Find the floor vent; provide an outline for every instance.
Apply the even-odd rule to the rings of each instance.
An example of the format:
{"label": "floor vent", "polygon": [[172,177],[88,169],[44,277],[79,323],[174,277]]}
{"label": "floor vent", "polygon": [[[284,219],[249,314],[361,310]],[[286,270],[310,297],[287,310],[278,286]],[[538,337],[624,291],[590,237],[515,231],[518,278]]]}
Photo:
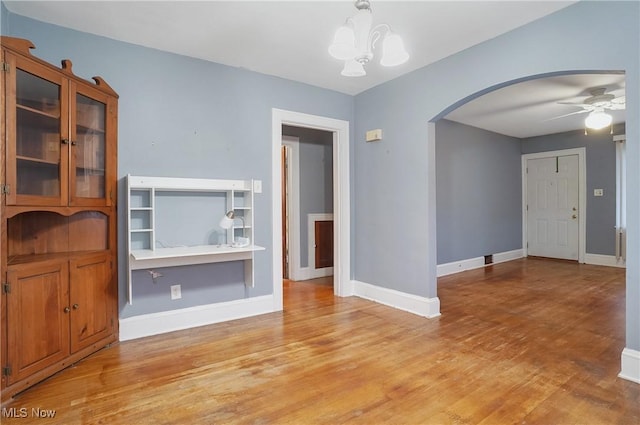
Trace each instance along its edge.
{"label": "floor vent", "polygon": [[484,258],[484,265],[493,264],[493,255],[491,254],[489,255],[485,255]]}

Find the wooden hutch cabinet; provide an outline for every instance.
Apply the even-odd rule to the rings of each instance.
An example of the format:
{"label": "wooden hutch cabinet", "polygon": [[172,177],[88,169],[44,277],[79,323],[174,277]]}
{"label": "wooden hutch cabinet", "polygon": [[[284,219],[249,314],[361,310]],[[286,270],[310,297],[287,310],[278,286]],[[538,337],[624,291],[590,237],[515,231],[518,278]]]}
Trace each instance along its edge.
{"label": "wooden hutch cabinet", "polygon": [[2,51],[1,136],[2,144],[0,166],[2,182],[0,265],[2,278],[0,364],[2,368],[2,400],[6,399],[118,339],[118,315],[116,247],[117,94],[100,77],[94,77],[95,83],[80,79],[72,73],[70,60],[63,60],[61,69],[31,55],[32,43],[23,39],[0,37]]}

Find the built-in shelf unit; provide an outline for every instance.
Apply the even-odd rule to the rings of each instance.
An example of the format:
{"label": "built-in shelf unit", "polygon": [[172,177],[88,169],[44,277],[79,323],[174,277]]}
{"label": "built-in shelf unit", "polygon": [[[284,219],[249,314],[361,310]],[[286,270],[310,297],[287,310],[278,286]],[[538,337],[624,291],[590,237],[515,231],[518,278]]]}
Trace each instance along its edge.
{"label": "built-in shelf unit", "polygon": [[[254,252],[266,249],[254,244],[254,180],[228,180],[137,176],[127,175],[127,185],[128,279],[128,302],[133,303],[132,288],[132,271],[137,270],[232,261],[244,261],[245,285],[254,287],[254,269],[253,264]],[[162,224],[158,223],[158,217],[168,205],[160,202],[164,195],[186,195],[187,202],[191,195],[220,201],[217,209],[198,210],[199,204],[189,209],[189,215],[205,221],[208,228],[201,230],[203,240],[207,239],[205,235],[213,229],[221,235],[213,242],[210,237],[206,243],[193,244],[188,241],[178,241],[172,245],[165,242],[161,236],[163,232]],[[235,216],[233,224],[230,229],[222,229],[218,223],[227,211],[233,211]],[[239,246],[233,242],[242,237],[250,240],[247,246]],[[189,220],[189,217],[175,217],[175,224],[180,221]],[[190,206],[181,205],[183,209]],[[164,226],[170,227],[165,221]]]}

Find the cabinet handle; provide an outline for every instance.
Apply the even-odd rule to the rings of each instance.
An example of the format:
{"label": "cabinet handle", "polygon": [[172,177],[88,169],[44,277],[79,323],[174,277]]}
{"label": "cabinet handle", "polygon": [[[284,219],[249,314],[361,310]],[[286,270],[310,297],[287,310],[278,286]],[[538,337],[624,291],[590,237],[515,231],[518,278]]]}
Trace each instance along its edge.
{"label": "cabinet handle", "polygon": [[69,139],[62,139],[61,142],[63,144],[69,144]]}
{"label": "cabinet handle", "polygon": [[69,307],[65,307],[64,310],[65,313],[69,313],[70,312],[70,308]]}
{"label": "cabinet handle", "polygon": [[77,144],[77,142],[75,141],[71,141],[71,145],[74,146],[78,145]]}
{"label": "cabinet handle", "polygon": [[76,304],[73,304],[73,309],[76,310],[80,307],[79,306],[76,302]]}

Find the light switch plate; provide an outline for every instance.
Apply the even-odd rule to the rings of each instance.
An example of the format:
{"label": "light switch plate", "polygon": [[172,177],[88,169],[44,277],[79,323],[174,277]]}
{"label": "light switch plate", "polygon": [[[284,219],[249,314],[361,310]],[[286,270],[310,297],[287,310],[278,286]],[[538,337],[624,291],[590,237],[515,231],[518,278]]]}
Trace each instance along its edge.
{"label": "light switch plate", "polygon": [[594,189],[594,196],[599,197],[603,196],[603,189]]}
{"label": "light switch plate", "polygon": [[172,300],[181,299],[181,285],[177,284],[179,285],[172,285],[171,288],[171,298]]}
{"label": "light switch plate", "polygon": [[254,193],[262,193],[262,181],[260,180],[254,180],[253,184],[254,186]]}

